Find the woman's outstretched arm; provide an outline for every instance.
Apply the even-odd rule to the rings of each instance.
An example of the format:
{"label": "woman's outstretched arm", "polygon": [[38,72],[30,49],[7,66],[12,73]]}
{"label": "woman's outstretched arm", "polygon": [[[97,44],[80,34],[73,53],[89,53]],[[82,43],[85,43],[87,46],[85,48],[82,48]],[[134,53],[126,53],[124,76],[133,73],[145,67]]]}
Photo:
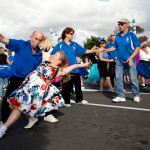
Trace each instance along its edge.
{"label": "woman's outstretched arm", "polygon": [[58,72],[57,76],[61,76],[69,74],[71,71],[77,68],[88,67],[90,63],[85,63],[81,64],[75,64],[65,68],[61,71]]}

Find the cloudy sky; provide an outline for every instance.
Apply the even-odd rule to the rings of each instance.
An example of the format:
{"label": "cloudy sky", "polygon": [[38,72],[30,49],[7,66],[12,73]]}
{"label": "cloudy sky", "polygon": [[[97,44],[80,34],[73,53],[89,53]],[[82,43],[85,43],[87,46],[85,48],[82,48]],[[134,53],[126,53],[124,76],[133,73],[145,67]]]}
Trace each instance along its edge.
{"label": "cloudy sky", "polygon": [[[50,36],[50,30],[52,29],[53,32],[57,32],[57,36],[53,35],[53,40],[54,38],[53,44],[56,45],[56,40],[61,34],[64,28],[69,27],[67,26],[74,28],[75,32],[74,40],[83,46],[83,42],[85,42],[88,37],[93,36],[103,37],[107,38],[110,33],[114,30],[117,25],[117,21],[122,18],[128,18],[132,22],[133,18],[135,19],[136,25],[140,26],[145,29],[144,35],[146,35],[150,40],[150,11],[149,13],[150,0],[11,0],[13,1],[7,0],[0,0],[0,33],[4,35],[5,37],[10,38],[21,39],[28,40],[30,36],[33,31],[39,29],[43,31],[45,35]],[[132,23],[129,25],[132,26]]]}

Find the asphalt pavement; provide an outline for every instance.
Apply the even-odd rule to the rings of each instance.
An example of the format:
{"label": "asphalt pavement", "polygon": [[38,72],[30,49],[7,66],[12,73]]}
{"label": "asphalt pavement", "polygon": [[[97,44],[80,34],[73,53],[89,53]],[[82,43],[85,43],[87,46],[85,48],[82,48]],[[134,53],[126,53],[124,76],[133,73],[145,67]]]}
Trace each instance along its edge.
{"label": "asphalt pavement", "polygon": [[[7,133],[0,141],[0,150],[12,150],[10,149],[19,150],[150,150],[150,86],[150,82],[148,82],[148,88],[140,89],[141,96],[142,100],[140,103],[133,102],[133,96],[130,88],[130,84],[128,83],[125,84],[126,98],[127,101],[123,103],[113,103],[111,99],[115,97],[116,93],[105,92],[101,93],[98,91],[99,87],[95,82],[90,82],[84,81],[85,88],[83,91],[85,101],[88,100],[89,104],[87,105],[72,104],[72,106],[68,108],[64,107],[59,109],[55,116],[59,119],[59,123],[50,123],[43,121],[43,117],[40,117],[38,123],[36,123],[34,127],[28,130],[23,128],[28,122],[26,118],[22,117],[13,125],[9,129]],[[75,94],[73,94],[71,99],[75,99]],[[1,107],[1,101],[0,104]]]}

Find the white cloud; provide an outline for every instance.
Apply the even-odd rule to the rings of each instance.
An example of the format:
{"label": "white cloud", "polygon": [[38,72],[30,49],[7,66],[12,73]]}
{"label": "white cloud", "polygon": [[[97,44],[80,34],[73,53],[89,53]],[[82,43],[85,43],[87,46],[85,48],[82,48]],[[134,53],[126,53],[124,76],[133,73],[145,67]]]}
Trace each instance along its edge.
{"label": "white cloud", "polygon": [[[57,31],[59,36],[60,36],[63,29],[69,26],[74,28],[76,33],[74,40],[78,42],[79,44],[83,45],[83,41],[86,41],[86,38],[92,35],[97,36],[102,36],[107,37],[114,29],[117,25],[117,21],[121,18],[127,17],[131,22],[134,17],[137,24],[145,29],[145,34],[149,37],[150,30],[149,27],[149,11],[150,1],[148,0],[104,0],[43,0],[17,0],[9,1],[11,0],[0,1],[0,32],[5,36],[11,38],[15,38],[19,39],[21,38],[27,40],[31,34],[34,30],[39,29],[43,31],[46,35],[50,36],[50,27],[53,31]],[[54,44],[56,41],[57,37],[54,37]]]}

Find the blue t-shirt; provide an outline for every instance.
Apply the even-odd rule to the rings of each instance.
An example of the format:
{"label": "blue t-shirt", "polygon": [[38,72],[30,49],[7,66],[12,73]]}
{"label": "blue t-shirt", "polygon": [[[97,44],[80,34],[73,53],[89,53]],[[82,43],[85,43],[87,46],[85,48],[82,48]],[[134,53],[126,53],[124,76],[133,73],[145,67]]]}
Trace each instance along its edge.
{"label": "blue t-shirt", "polygon": [[103,58],[108,60],[108,56],[109,58],[107,51],[105,54],[104,52],[102,56]]}
{"label": "blue t-shirt", "polygon": [[[50,55],[54,55],[56,52],[60,50],[64,52],[67,57],[67,61],[69,62],[69,65],[77,64],[77,61],[76,56],[80,55],[84,55],[85,54],[87,49],[84,48],[80,46],[80,45],[73,41],[72,40],[70,45],[67,45],[64,40],[63,41],[57,44],[54,48],[50,54]],[[75,69],[70,72],[72,73],[79,73],[79,69]]]}
{"label": "blue t-shirt", "polygon": [[31,72],[37,68],[42,61],[42,53],[39,47],[38,48],[38,52],[35,54],[32,53],[32,50],[30,40],[29,41],[17,40],[13,39],[9,39],[9,44],[5,47],[11,51],[15,51],[15,55],[14,56],[12,65],[10,69],[12,75],[19,77],[25,77]]}
{"label": "blue t-shirt", "polygon": [[[135,34],[129,30],[128,31],[125,35],[126,36],[122,37],[121,32],[117,34],[113,47],[118,48],[118,55],[117,59],[121,61],[126,62],[128,58],[132,55],[135,49],[135,48],[140,47],[141,43],[140,44],[139,40]],[[133,60],[134,63],[136,63],[136,56]]]}
{"label": "blue t-shirt", "polygon": [[[108,52],[104,53],[103,53],[102,57],[105,59],[108,59],[109,55],[108,56]],[[98,56],[97,54],[98,60],[100,60],[99,54]]]}
{"label": "blue t-shirt", "polygon": [[[110,59],[115,59],[113,58],[117,57],[118,53],[118,48],[116,48],[116,50],[109,52],[107,53],[110,55]],[[106,45],[106,49],[110,48],[114,45],[112,44],[114,43],[110,42]]]}

